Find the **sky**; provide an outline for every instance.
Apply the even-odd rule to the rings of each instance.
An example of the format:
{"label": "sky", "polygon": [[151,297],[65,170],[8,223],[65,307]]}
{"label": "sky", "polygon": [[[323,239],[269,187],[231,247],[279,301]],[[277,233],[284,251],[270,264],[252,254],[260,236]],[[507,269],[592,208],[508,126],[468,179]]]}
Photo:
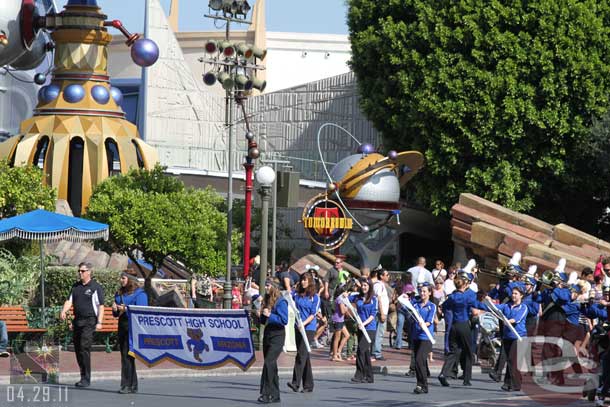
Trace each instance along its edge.
{"label": "sky", "polygon": [[[347,34],[346,15],[347,9],[346,0],[266,0],[266,15],[267,31],[338,34]],[[109,19],[120,19],[128,30],[134,32],[143,31],[143,11],[145,0],[98,0],[98,4]],[[203,17],[208,11],[208,0],[180,0],[179,15],[179,25],[180,31],[210,31],[216,29],[210,19]],[[167,13],[171,0],[160,0]],[[62,10],[67,0],[55,0],[58,7]],[[236,30],[247,30],[247,25],[235,26]],[[254,6],[255,0],[250,0],[250,5]]]}

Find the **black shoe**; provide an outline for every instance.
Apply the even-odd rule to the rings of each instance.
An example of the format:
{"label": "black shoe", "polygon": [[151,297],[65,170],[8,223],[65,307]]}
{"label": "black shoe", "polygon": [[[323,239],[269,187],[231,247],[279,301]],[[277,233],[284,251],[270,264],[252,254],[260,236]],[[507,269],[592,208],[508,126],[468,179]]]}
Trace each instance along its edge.
{"label": "black shoe", "polygon": [[365,382],[361,379],[359,379],[354,377],[349,380],[353,383],[361,383]]}
{"label": "black shoe", "polygon": [[457,373],[455,374],[453,374],[446,377],[449,379],[456,380],[458,377]]}
{"label": "black shoe", "polygon": [[287,386],[293,390],[294,392],[298,392],[299,390],[299,386],[294,385],[292,382],[287,382]]}
{"label": "black shoe", "polygon": [[90,383],[82,380],[76,383],[75,382],[75,387],[85,388],[90,386]]}
{"label": "black shoe", "polygon": [[260,403],[269,403],[269,397],[264,395],[262,395],[256,400]]}
{"label": "black shoe", "polygon": [[448,382],[446,377],[442,374],[438,376],[438,380],[439,380],[442,386],[446,387],[450,386],[449,382]]}
{"label": "black shoe", "polygon": [[138,394],[138,389],[137,387],[134,387],[130,388],[130,393],[136,394],[137,392]]}
{"label": "black shoe", "polygon": [[378,361],[384,361],[387,359],[381,355],[377,357],[373,357]]}
{"label": "black shoe", "polygon": [[420,386],[416,386],[416,387],[413,392],[413,393],[418,394],[426,394],[428,393],[428,389]]}
{"label": "black shoe", "polygon": [[281,397],[269,397],[267,403],[279,403],[281,401],[280,398]]}
{"label": "black shoe", "polygon": [[463,384],[463,386],[472,386],[471,382],[464,381]]}
{"label": "black shoe", "polygon": [[505,391],[512,391],[512,390],[511,386],[510,386],[506,384],[505,384],[501,386],[501,389]]}
{"label": "black shoe", "polygon": [[301,391],[301,393],[309,393],[313,392],[313,389],[307,389],[303,388]]}
{"label": "black shoe", "polygon": [[127,394],[131,392],[129,388],[127,386],[123,386],[118,392],[120,394]]}
{"label": "black shoe", "polygon": [[406,372],[405,375],[407,377],[411,377],[415,375],[415,371],[410,370]]}
{"label": "black shoe", "polygon": [[489,376],[492,380],[496,382],[500,382],[501,378],[500,375],[497,374],[493,371],[492,370],[489,374]]}

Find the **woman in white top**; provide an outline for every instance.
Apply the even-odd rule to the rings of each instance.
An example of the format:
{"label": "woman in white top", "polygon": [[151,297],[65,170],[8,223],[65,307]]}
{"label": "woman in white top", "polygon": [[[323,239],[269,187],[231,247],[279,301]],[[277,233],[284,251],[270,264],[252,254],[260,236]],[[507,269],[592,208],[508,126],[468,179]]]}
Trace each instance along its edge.
{"label": "woman in white top", "polygon": [[435,268],[431,271],[433,279],[436,282],[438,278],[442,278],[444,282],[447,277],[447,272],[444,268],[444,264],[442,260],[438,259],[440,260],[436,260],[435,264]]}
{"label": "woman in white top", "polygon": [[447,274],[447,279],[444,281],[443,286],[444,291],[446,296],[448,296],[453,292],[456,290],[455,284],[454,283],[454,279],[456,275],[456,268],[453,266],[451,266]]}

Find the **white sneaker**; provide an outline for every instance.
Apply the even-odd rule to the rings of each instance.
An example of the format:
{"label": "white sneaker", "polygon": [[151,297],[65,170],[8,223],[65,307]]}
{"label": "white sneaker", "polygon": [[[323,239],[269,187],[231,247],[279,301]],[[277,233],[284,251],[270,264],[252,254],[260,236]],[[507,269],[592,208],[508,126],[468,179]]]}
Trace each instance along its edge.
{"label": "white sneaker", "polygon": [[323,347],[319,342],[318,340],[314,340],[313,347],[317,349],[319,349]]}
{"label": "white sneaker", "polygon": [[595,402],[595,406],[600,407],[604,406],[604,399],[598,397]]}
{"label": "white sneaker", "polygon": [[9,352],[5,351],[0,351],[0,357],[5,358],[6,358],[10,356]]}

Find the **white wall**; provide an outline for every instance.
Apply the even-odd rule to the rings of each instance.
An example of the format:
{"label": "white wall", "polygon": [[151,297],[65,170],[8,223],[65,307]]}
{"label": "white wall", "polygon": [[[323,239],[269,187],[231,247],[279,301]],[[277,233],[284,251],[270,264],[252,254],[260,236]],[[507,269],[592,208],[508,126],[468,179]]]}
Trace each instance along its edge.
{"label": "white wall", "polygon": [[345,73],[350,71],[347,63],[351,56],[351,50],[348,36],[344,35],[273,32],[267,32],[267,44],[268,54],[266,60],[267,93],[296,86]]}

